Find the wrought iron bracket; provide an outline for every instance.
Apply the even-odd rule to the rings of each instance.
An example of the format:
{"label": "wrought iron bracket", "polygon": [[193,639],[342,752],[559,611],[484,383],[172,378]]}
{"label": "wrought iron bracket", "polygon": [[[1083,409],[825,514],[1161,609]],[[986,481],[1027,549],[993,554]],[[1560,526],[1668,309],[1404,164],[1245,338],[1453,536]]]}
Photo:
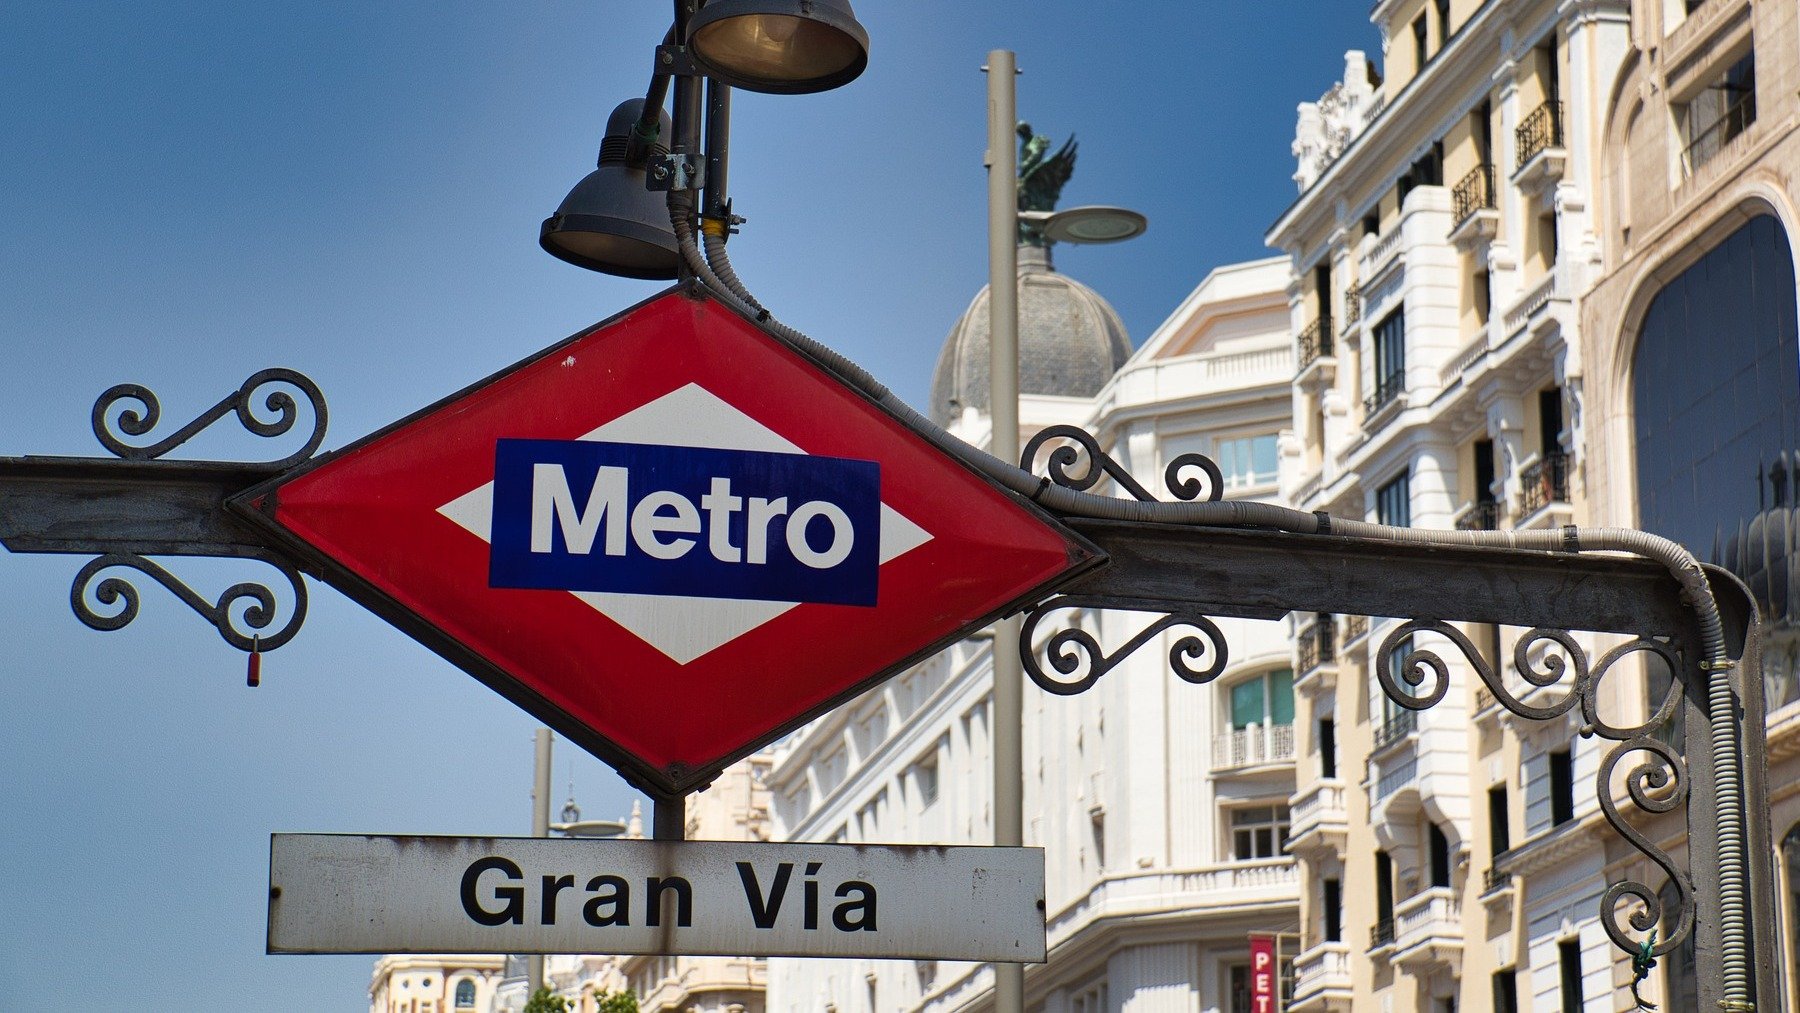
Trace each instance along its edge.
{"label": "wrought iron bracket", "polygon": [[[230,647],[257,654],[288,644],[304,623],[309,599],[300,563],[233,518],[224,504],[232,496],[280,474],[311,457],[323,442],[328,418],[324,398],[310,378],[288,369],[268,369],[257,373],[191,421],[149,444],[127,442],[155,431],[163,414],[157,395],[139,384],[119,384],[100,395],[91,412],[94,436],[115,458],[33,457],[0,458],[0,544],[12,552],[90,555],[71,585],[70,604],[77,618],[92,629],[110,631],[128,626],[139,614],[143,595],[124,571],[150,578],[211,624]],[[256,437],[277,438],[294,431],[303,416],[300,401],[305,400],[312,424],[298,451],[268,462],[166,460],[162,457],[230,414]],[[151,557],[205,557],[252,560],[274,569],[281,581],[250,580],[234,583],[211,601]]]}
{"label": "wrought iron bracket", "polygon": [[[1735,764],[1743,772],[1748,812],[1766,811],[1758,618],[1742,582],[1714,566],[1706,568],[1724,619],[1727,651],[1738,661],[1733,705],[1742,721],[1744,748],[1740,757],[1713,756],[1706,735],[1710,705],[1695,619],[1676,580],[1659,564],[1631,557],[1389,542],[1369,539],[1061,516],[1105,553],[1108,562],[1060,587],[1058,596],[1028,609],[1018,646],[1026,673],[1044,690],[1063,696],[1083,693],[1140,648],[1166,647],[1171,672],[1189,682],[1204,683],[1222,672],[1230,652],[1211,617],[1277,619],[1294,612],[1401,617],[1375,652],[1374,676],[1384,693],[1405,709],[1422,710],[1443,700],[1451,685],[1451,665],[1432,649],[1413,648],[1395,665],[1392,653],[1416,633],[1446,638],[1500,705],[1526,721],[1550,721],[1578,714],[1580,732],[1615,743],[1601,758],[1596,797],[1607,823],[1674,887],[1676,903],[1667,910],[1657,891],[1630,877],[1611,882],[1601,898],[1601,923],[1614,944],[1635,956],[1651,937],[1650,953],[1660,956],[1685,943],[1698,925],[1718,925],[1717,884],[1698,883],[1621,811],[1615,778],[1637,813],[1654,816],[1686,808],[1689,868],[1715,867],[1721,844],[1709,824],[1714,764]],[[1107,479],[1141,502],[1152,494],[1083,430],[1060,426],[1042,431],[1025,449],[1023,465],[1053,484],[1088,492]],[[1624,659],[1643,653],[1661,658],[1675,675],[1668,694],[1641,724],[1615,725],[1601,713],[1599,688]],[[1527,689],[1519,694],[1452,621],[1524,627],[1510,666]],[[1224,484],[1216,464],[1190,454],[1170,463],[1162,478],[1173,496],[1219,498]],[[1149,621],[1108,654],[1081,616],[1101,609],[1151,614]],[[1767,821],[1752,820],[1749,853],[1755,890],[1772,889]],[[1773,921],[1757,913],[1757,973],[1775,981]],[[1630,637],[1590,666],[1584,647],[1568,630]],[[1717,987],[1717,946],[1700,946],[1703,1003]],[[1657,735],[1685,707],[1687,739],[1673,746]]]}

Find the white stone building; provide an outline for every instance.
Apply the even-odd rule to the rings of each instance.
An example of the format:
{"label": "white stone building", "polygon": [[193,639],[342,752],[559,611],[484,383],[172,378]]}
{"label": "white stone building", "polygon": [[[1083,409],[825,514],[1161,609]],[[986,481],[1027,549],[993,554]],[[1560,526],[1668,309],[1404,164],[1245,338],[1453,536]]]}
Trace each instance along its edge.
{"label": "white stone building", "polygon": [[[1026,844],[1045,848],[1050,961],[1027,969],[1028,1007],[1065,1013],[1123,1010],[1229,1010],[1247,986],[1247,934],[1292,932],[1297,924],[1295,862],[1281,852],[1293,783],[1293,701],[1290,645],[1282,623],[1221,620],[1231,652],[1225,671],[1212,685],[1189,685],[1168,672],[1167,653],[1181,630],[1165,632],[1080,697],[1053,696],[1028,684],[1024,719]],[[1146,488],[1161,489],[1164,465],[1183,453],[1202,452],[1221,463],[1229,496],[1268,498],[1277,490],[1278,433],[1289,425],[1293,349],[1287,326],[1286,263],[1278,258],[1214,270],[1136,354],[1125,360],[1122,328],[1103,299],[1049,268],[1045,250],[1021,248],[1021,358],[1089,364],[1118,349],[1107,370],[1022,369],[1022,435],[1059,422],[1086,427]],[[968,640],[796,733],[778,749],[771,775],[777,833],[787,840],[913,843],[991,843],[990,639]],[[987,966],[932,961],[770,960],[770,1013],[991,1009],[992,978]],[[969,439],[985,440],[986,294],[982,294],[951,332],[940,361],[931,410]],[[1114,650],[1157,616],[1104,613],[1068,617]]]}

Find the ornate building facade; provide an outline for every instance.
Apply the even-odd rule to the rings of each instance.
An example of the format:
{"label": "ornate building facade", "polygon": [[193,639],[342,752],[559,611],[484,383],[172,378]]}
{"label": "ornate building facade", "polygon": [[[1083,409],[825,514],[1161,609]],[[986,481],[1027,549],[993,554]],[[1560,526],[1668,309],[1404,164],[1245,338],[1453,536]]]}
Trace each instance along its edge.
{"label": "ornate building facade", "polygon": [[[1026,687],[1025,843],[1045,849],[1050,963],[1027,968],[1029,1008],[1065,1012],[1235,1009],[1248,1001],[1249,933],[1289,934],[1297,923],[1297,865],[1282,849],[1294,785],[1294,697],[1289,644],[1280,623],[1222,620],[1232,653],[1219,680],[1203,687],[1181,682],[1162,664],[1175,635],[1133,657],[1080,697],[1060,697]],[[1081,365],[1119,349],[1106,368],[1027,372],[1020,416],[1024,437],[1058,422],[1082,425],[1147,487],[1160,487],[1164,465],[1184,453],[1203,452],[1221,464],[1228,496],[1268,498],[1277,490],[1277,437],[1288,424],[1293,356],[1287,325],[1286,264],[1278,258],[1215,270],[1129,360],[1117,318],[1098,295],[1051,270],[1043,248],[1021,249],[1023,353]],[[771,777],[777,833],[788,840],[986,844],[992,841],[990,725],[991,639],[964,642],[795,734],[778,749]],[[992,980],[987,966],[930,961],[820,961],[771,959],[768,1008],[775,1013],[991,1009]],[[967,439],[986,439],[985,388],[986,298],[981,294],[952,331],[940,361],[932,408]],[[1106,613],[1063,617],[1114,649],[1146,624],[1144,616]]]}
{"label": "ornate building facade", "polygon": [[[1294,328],[1300,350],[1293,438],[1284,444],[1283,494],[1303,508],[1425,527],[1634,526],[1666,535],[1746,578],[1772,620],[1767,687],[1777,866],[1800,870],[1800,799],[1795,797],[1800,709],[1794,707],[1791,507],[1800,386],[1793,252],[1797,25],[1795,5],[1747,0],[1383,0],[1372,11],[1385,43],[1381,86],[1359,97],[1371,75],[1360,53],[1346,59],[1345,83],[1300,114],[1295,145],[1302,194],[1269,231],[1269,242],[1291,254]],[[1603,823],[1594,789],[1601,744],[1578,735],[1578,719],[1526,723],[1505,712],[1466,667],[1454,665],[1447,701],[1417,716],[1388,705],[1370,675],[1385,620],[1321,615],[1296,621],[1299,778],[1291,851],[1302,860],[1302,940],[1292,1010],[1612,1010],[1630,1007],[1631,962],[1604,935],[1598,902],[1609,881],[1665,878]],[[1649,661],[1605,688],[1607,720],[1647,720],[1669,677]],[[1665,1009],[1695,1009],[1692,943],[1666,955],[1642,991]],[[1465,632],[1527,698],[1514,653],[1523,630],[1473,626]],[[1779,949],[1793,981],[1794,871],[1785,871]],[[1638,826],[1670,854],[1683,854],[1683,824],[1638,814]],[[1585,637],[1590,654],[1617,641]]]}

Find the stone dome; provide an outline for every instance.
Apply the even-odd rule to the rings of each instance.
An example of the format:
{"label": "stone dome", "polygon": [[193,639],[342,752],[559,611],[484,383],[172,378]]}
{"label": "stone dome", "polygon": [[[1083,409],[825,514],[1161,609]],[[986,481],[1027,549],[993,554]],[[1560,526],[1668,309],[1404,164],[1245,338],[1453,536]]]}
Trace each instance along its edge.
{"label": "stone dome", "polygon": [[[1018,249],[1020,394],[1086,397],[1094,396],[1130,355],[1132,349],[1125,328],[1113,307],[1094,290],[1054,270],[1046,247],[1022,245]],[[989,367],[990,345],[989,288],[984,285],[948,334],[934,370],[928,415],[946,426],[971,407],[986,412],[989,406]]]}

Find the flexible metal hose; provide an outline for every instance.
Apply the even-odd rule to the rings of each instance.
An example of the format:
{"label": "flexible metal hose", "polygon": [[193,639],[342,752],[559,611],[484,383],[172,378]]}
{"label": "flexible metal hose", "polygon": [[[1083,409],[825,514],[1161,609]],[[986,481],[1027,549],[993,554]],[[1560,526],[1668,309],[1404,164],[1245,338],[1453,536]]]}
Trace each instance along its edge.
{"label": "flexible metal hose", "polygon": [[722,236],[705,235],[705,258],[694,242],[692,197],[673,192],[670,197],[671,218],[685,263],[708,288],[867,395],[937,447],[1001,485],[1056,512],[1099,519],[1229,527],[1262,527],[1303,534],[1328,534],[1425,545],[1494,547],[1556,552],[1599,550],[1629,553],[1662,563],[1682,586],[1684,601],[1696,611],[1705,661],[1712,768],[1718,811],[1721,953],[1724,999],[1735,1009],[1753,1009],[1748,904],[1748,843],[1741,768],[1741,743],[1721,618],[1699,560],[1676,542],[1641,531],[1614,528],[1511,531],[1449,531],[1400,527],[1332,518],[1327,525],[1316,514],[1270,504],[1244,501],[1148,502],[1096,495],[1059,486],[968,444],[907,404],[853,361],[773,317],[748,291],[731,266]]}

